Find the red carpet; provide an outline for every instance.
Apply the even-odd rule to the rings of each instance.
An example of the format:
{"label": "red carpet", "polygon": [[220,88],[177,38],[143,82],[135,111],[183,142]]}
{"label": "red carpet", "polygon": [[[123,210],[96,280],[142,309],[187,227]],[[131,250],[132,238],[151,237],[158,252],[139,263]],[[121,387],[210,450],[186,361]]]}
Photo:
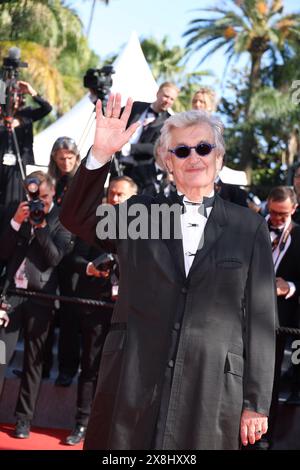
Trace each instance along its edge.
{"label": "red carpet", "polygon": [[42,428],[32,427],[29,439],[20,439],[14,438],[12,434],[14,426],[10,424],[8,425],[0,424],[0,450],[72,450],[82,450],[83,443],[73,446],[64,445],[63,442],[70,432],[67,430],[50,429]]}

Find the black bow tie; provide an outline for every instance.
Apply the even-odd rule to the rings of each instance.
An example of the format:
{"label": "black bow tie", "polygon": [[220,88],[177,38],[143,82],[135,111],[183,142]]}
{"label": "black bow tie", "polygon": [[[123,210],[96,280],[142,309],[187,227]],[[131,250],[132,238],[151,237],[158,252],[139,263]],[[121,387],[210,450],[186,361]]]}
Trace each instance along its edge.
{"label": "black bow tie", "polygon": [[159,116],[159,113],[155,111],[154,111],[152,107],[149,107],[147,113],[148,116],[148,113],[153,114],[155,117],[156,120]]}
{"label": "black bow tie", "polygon": [[197,206],[200,208],[202,205],[203,209],[203,214],[207,219],[207,209],[213,207],[215,199],[215,196],[209,197],[205,197],[204,195],[202,203],[198,203],[184,200],[185,196],[186,195],[179,195],[176,190],[172,196],[173,202],[176,203],[180,204],[182,207],[182,213],[185,213],[186,209],[185,205],[190,206]]}
{"label": "black bow tie", "polygon": [[276,236],[280,236],[282,233],[283,229],[277,228],[278,227],[273,227],[270,223],[269,221],[268,223],[268,227],[270,232],[272,232],[276,234]]}
{"label": "black bow tie", "polygon": [[166,172],[160,169],[161,168],[156,168],[156,176],[161,176],[162,174],[162,176],[166,175]]}

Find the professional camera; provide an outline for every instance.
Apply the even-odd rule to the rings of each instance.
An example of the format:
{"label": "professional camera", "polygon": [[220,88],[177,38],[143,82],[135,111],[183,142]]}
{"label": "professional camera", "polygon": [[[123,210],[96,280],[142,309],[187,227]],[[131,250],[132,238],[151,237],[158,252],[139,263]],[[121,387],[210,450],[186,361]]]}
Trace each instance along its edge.
{"label": "professional camera", "polygon": [[29,203],[30,219],[34,225],[39,225],[43,222],[45,218],[44,205],[43,201],[39,197],[39,191],[40,181],[36,178],[27,178],[25,182],[25,187],[28,194],[30,198]]}
{"label": "professional camera", "polygon": [[9,53],[8,57],[4,58],[3,63],[2,69],[0,75],[0,103],[1,117],[3,117],[5,123],[13,118],[16,107],[16,103],[19,98],[18,79],[19,72],[19,68],[23,68],[29,65],[25,62],[20,61],[20,49],[16,47],[9,48]]}
{"label": "professional camera", "polygon": [[100,256],[93,260],[93,264],[97,270],[102,271],[107,271],[111,272],[111,271],[116,263],[115,257],[110,253],[105,253],[100,255]]}
{"label": "professional camera", "polygon": [[105,253],[93,260],[93,266],[100,271],[109,272],[109,278],[111,286],[111,300],[116,301],[118,297],[119,279],[119,270],[118,263],[116,258],[113,254],[109,253]]}
{"label": "professional camera", "polygon": [[95,94],[102,102],[106,103],[108,98],[109,92],[112,85],[112,74],[116,72],[111,65],[107,65],[99,69],[88,69],[84,77],[83,84],[84,82],[84,87],[91,89]]}

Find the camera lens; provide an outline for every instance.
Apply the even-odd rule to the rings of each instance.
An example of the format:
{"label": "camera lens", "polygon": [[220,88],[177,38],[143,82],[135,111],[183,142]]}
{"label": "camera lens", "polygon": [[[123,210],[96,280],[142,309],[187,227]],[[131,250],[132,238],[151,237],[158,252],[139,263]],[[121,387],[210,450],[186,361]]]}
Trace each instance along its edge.
{"label": "camera lens", "polygon": [[45,218],[44,205],[44,204],[41,200],[37,199],[29,202],[30,218],[30,220],[34,223],[32,224],[38,225],[42,223]]}

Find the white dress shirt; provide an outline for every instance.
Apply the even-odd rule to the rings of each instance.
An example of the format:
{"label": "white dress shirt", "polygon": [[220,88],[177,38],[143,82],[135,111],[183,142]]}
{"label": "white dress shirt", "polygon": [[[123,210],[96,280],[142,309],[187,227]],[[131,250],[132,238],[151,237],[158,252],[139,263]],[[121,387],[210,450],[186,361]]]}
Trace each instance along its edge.
{"label": "white dress shirt", "polygon": [[[277,228],[282,230],[282,234],[278,244],[276,248],[272,253],[274,266],[275,275],[276,275],[278,267],[287,250],[291,243],[291,236],[290,233],[287,239],[283,250],[280,250],[280,246],[286,230],[292,221],[288,220],[284,225]],[[291,297],[295,294],[296,290],[295,284],[291,281],[286,281],[289,286],[289,291],[285,297],[286,300]],[[277,235],[271,228],[270,233],[271,244],[277,236]],[[265,218],[267,222],[270,217],[269,213]]]}
{"label": "white dress shirt", "polygon": [[[212,207],[207,209],[207,217],[203,215],[200,209],[200,203],[196,205],[192,203],[188,198],[184,197],[183,202],[185,207],[185,211],[181,216],[181,222],[182,238],[184,258],[185,270],[187,277],[198,249],[201,249],[204,243],[204,230],[212,209]],[[208,197],[214,197],[214,192],[213,190]]]}

